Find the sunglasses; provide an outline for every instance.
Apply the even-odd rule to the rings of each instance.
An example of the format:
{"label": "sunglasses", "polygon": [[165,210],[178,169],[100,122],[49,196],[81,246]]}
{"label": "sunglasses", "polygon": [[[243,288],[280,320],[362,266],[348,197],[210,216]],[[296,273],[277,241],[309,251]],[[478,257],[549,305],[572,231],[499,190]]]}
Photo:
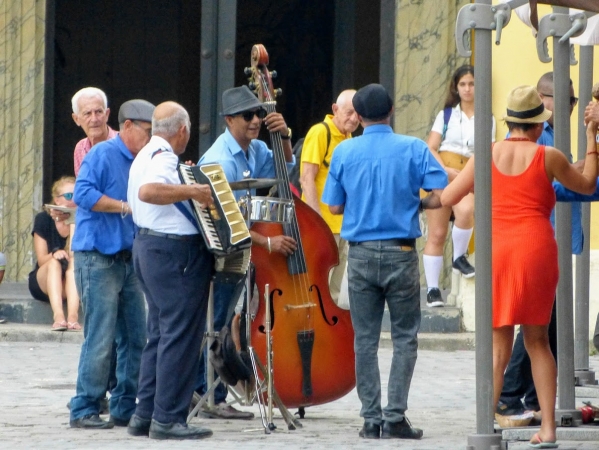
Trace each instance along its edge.
{"label": "sunglasses", "polygon": [[237,116],[241,116],[246,122],[250,122],[253,118],[255,114],[258,118],[262,120],[263,119],[267,116],[267,111],[262,108],[257,109],[259,110],[251,111],[247,111],[237,114],[234,115]]}
{"label": "sunglasses", "polygon": [[137,126],[143,130],[147,133],[148,137],[152,138],[152,127],[146,127],[142,125],[139,121],[133,120],[132,122]]}
{"label": "sunglasses", "polygon": [[[572,106],[572,107],[576,106],[578,102],[578,98],[573,96],[569,98],[570,106]],[[554,96],[555,95],[544,94],[540,94],[546,97],[553,98]]]}
{"label": "sunglasses", "polygon": [[73,199],[73,195],[75,195],[71,192],[67,192],[69,193],[64,193],[56,196],[59,197],[64,197],[65,199],[69,201]]}

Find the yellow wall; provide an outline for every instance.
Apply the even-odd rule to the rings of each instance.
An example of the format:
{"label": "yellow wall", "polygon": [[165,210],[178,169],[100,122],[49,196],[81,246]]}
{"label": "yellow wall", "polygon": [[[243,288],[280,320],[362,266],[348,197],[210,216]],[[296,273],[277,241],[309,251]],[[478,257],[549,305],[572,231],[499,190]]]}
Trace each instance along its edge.
{"label": "yellow wall", "polygon": [[[493,99],[493,113],[497,121],[497,138],[501,140],[508,130],[501,119],[505,113],[507,95],[512,88],[524,84],[535,85],[540,77],[545,73],[553,70],[553,62],[546,64],[539,61],[536,49],[536,41],[528,27],[522,23],[513,12],[511,21],[502,33],[502,40],[499,46],[493,46],[493,85],[492,89]],[[599,203],[594,203],[592,207],[591,230],[591,249],[599,249]],[[577,154],[577,140],[578,106],[571,115],[572,135],[571,149],[573,154]],[[570,66],[571,77],[577,97],[579,93],[579,66]],[[599,81],[599,48],[595,45],[594,54],[594,82]],[[547,6],[539,6],[539,18],[551,12],[551,8]],[[549,55],[552,56],[552,39],[549,39]],[[575,46],[576,59],[580,57],[579,47]]]}

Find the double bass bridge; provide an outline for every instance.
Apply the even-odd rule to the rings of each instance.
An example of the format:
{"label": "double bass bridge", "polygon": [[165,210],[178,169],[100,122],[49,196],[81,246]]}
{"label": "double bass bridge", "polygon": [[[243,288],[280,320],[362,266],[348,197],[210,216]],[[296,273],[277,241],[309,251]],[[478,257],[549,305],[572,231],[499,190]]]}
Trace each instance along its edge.
{"label": "double bass bridge", "polygon": [[315,303],[305,303],[300,305],[286,304],[283,309],[287,311],[292,310],[308,308],[313,308],[317,306]]}

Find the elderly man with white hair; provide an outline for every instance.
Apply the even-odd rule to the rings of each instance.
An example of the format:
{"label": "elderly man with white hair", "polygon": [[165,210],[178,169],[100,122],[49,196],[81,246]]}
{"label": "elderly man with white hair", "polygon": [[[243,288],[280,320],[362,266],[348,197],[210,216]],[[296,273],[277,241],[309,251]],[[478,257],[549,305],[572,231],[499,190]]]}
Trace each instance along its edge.
{"label": "elderly man with white hair", "polygon": [[75,123],[82,128],[87,137],[78,142],[74,151],[74,170],[75,176],[78,176],[79,170],[84,157],[91,149],[96,144],[112,138],[116,136],[117,132],[108,126],[107,122],[109,117],[110,111],[108,107],[106,94],[100,89],[93,87],[86,87],[79,90],[72,98],[72,117]]}

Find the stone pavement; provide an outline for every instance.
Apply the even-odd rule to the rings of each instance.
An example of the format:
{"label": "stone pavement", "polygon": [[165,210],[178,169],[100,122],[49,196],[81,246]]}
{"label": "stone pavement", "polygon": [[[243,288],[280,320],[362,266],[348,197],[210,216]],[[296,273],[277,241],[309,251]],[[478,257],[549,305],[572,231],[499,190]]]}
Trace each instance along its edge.
{"label": "stone pavement", "polygon": [[[400,441],[394,440],[364,441],[357,437],[362,424],[359,414],[360,405],[355,390],[340,400],[324,405],[307,408],[303,428],[289,432],[277,412],[275,422],[278,428],[272,435],[265,435],[263,431],[246,431],[260,429],[259,418],[249,421],[204,420],[200,422],[214,431],[214,437],[203,441],[172,441],[164,442],[130,437],[124,428],[94,431],[70,429],[68,425],[69,415],[65,406],[74,392],[80,344],[71,342],[19,342],[3,340],[0,345],[0,449],[58,448],[65,449],[149,449],[214,447],[224,450],[275,448],[304,449],[393,448],[439,450],[465,449],[468,435],[475,433],[475,372],[473,351],[420,351],[410,395],[408,416],[414,426],[425,429],[422,441]],[[388,341],[383,341],[379,356],[385,394],[391,354]],[[599,442],[560,441],[560,449],[598,449]],[[525,442],[510,443],[508,448],[515,450],[528,448]],[[599,357],[593,355],[590,366],[599,372]],[[258,410],[256,405],[250,408],[257,416]],[[577,405],[581,405],[582,399],[577,399]]]}

